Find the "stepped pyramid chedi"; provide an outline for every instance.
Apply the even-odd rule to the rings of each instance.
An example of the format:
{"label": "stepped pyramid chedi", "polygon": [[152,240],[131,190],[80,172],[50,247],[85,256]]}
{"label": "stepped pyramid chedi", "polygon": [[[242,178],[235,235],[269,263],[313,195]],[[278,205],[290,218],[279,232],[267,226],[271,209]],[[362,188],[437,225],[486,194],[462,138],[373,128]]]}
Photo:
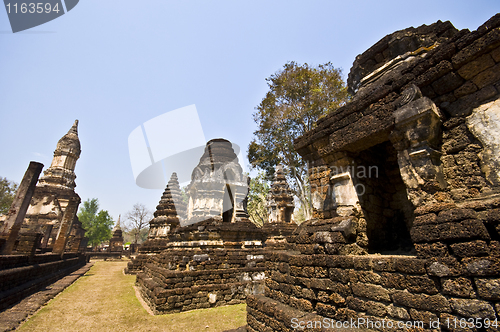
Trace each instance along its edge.
{"label": "stepped pyramid chedi", "polygon": [[178,175],[174,172],[171,177],[162,196],[154,214],[154,218],[150,221],[150,229],[148,237],[150,239],[166,238],[171,231],[180,225],[181,216],[185,214],[186,208],[186,203],[182,201],[181,192],[177,176]]}

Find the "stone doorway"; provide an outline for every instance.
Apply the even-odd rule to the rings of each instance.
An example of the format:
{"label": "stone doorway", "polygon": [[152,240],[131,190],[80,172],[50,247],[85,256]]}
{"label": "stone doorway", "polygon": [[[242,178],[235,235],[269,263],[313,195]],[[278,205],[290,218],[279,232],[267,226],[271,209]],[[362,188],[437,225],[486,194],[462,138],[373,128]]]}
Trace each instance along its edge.
{"label": "stone doorway", "polygon": [[413,207],[407,196],[406,186],[402,179],[398,163],[397,152],[391,143],[387,141],[371,147],[359,153],[355,161],[357,167],[353,175],[357,184],[356,188],[361,208],[365,216],[367,225],[368,249],[369,253],[379,253],[384,254],[412,252],[414,248],[409,231],[413,223]]}

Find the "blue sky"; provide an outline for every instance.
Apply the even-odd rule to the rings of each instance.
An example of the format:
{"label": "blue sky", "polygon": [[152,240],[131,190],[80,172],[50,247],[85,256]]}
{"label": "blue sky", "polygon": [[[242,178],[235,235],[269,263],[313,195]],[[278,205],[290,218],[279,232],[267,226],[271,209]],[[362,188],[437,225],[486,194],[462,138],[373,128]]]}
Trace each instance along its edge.
{"label": "blue sky", "polygon": [[31,159],[42,162],[46,169],[50,164],[57,141],[67,132],[76,118],[80,120],[79,131],[82,153],[76,167],[76,190],[83,199],[98,198],[102,209],[108,210],[115,220],[139,202],[154,210],[163,190],[143,189],[135,185],[128,150],[128,136],[138,125],[170,111],[195,103],[206,139],[223,137],[239,145],[245,153],[255,128],[252,113],[267,91],[266,78],[280,69],[288,60],[315,65],[329,61],[343,70],[345,79],[356,56],[385,36],[397,30],[448,20],[457,28],[474,30],[500,10],[500,0],[450,1],[280,1],[175,1],[81,0],[73,10],[57,19],[24,32],[12,34],[5,10],[0,9],[0,175],[19,183]]}

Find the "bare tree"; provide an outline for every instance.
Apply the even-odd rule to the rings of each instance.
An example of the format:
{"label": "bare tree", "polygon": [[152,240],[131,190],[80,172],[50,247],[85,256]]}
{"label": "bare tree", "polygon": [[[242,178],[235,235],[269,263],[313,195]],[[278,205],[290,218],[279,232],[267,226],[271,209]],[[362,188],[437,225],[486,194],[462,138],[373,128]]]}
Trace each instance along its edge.
{"label": "bare tree", "polygon": [[125,215],[126,222],[125,227],[134,238],[134,243],[137,244],[141,231],[149,226],[149,223],[153,216],[151,211],[147,209],[145,205],[140,203],[133,204],[132,210],[128,211]]}

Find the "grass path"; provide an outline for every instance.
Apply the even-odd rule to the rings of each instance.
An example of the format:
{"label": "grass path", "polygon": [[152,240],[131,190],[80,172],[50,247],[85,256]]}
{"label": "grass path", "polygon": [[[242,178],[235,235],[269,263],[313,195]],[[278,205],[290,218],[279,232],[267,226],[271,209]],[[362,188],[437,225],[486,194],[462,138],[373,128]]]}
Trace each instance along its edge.
{"label": "grass path", "polygon": [[213,308],[175,314],[156,316],[149,315],[136,298],[134,288],[135,276],[122,274],[127,262],[97,261],[87,274],[82,277],[52,300],[18,329],[20,331],[69,331],[73,332],[82,331],[146,331],[179,332],[188,331],[199,332],[203,331],[218,332],[239,327],[246,324],[246,312],[244,304],[232,306]]}

